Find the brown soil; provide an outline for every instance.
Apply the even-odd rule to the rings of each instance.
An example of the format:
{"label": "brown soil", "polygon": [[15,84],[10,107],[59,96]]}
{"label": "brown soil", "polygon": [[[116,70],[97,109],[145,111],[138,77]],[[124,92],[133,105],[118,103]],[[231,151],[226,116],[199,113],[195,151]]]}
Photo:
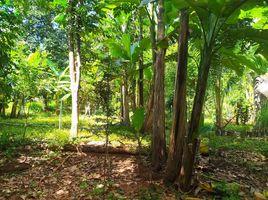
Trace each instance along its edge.
{"label": "brown soil", "polygon": [[62,152],[57,154],[47,149],[40,151],[38,155],[35,148],[31,148],[29,152],[25,151],[17,152],[19,156],[15,159],[0,159],[0,200],[18,200],[29,199],[52,200],[57,199],[72,200],[81,199],[81,200],[92,199],[183,199],[187,196],[210,199],[213,194],[210,190],[200,186],[200,183],[227,182],[235,182],[240,184],[241,188],[241,199],[247,198],[251,199],[253,192],[261,192],[267,189],[268,179],[268,161],[264,156],[240,151],[234,151],[220,150],[214,155],[199,157],[196,171],[195,188],[189,193],[176,198],[176,192],[163,186],[162,181],[162,173],[152,173],[149,160],[143,155],[141,160],[138,155],[111,154],[107,156],[105,154],[91,153],[68,153]]}

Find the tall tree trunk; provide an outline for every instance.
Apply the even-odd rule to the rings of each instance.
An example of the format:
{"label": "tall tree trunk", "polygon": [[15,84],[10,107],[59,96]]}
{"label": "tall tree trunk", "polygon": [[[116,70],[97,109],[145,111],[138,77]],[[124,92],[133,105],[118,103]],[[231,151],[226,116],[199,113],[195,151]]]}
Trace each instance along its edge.
{"label": "tall tree trunk", "polygon": [[44,105],[43,110],[44,112],[48,112],[49,108],[48,110],[48,97],[46,92],[45,91],[42,95],[43,97],[43,101]]}
{"label": "tall tree trunk", "polygon": [[[69,10],[70,18],[69,23],[70,21],[70,27],[68,33],[68,37],[69,59],[69,65],[70,73],[71,85],[72,107],[72,120],[70,134],[70,140],[75,140],[78,134],[79,113],[78,110],[79,106],[78,101],[78,97],[80,78],[80,69],[81,65],[80,56],[80,37],[78,33],[75,36],[74,32],[75,26],[75,4],[73,0],[69,0]],[[76,43],[76,60],[75,57],[75,44],[73,43]]]}
{"label": "tall tree trunk", "polygon": [[199,128],[199,125],[203,108],[205,95],[206,92],[208,76],[211,62],[212,54],[212,50],[211,46],[204,45],[201,56],[200,62],[200,66],[194,101],[189,128],[188,134],[184,148],[184,150],[181,170],[180,173],[180,180],[179,178],[181,188],[183,191],[187,191],[190,189],[192,178],[192,173],[194,168],[194,164],[197,147],[198,140],[197,140]]}
{"label": "tall tree trunk", "polygon": [[[139,107],[143,107],[144,105],[144,101],[143,92],[144,88],[143,83],[143,60],[144,62],[143,57],[143,52],[142,52],[139,59],[139,71],[138,88],[138,105]],[[139,16],[139,29],[140,29],[139,38],[140,42],[143,38],[143,24],[142,15],[140,11]]]}
{"label": "tall tree trunk", "polygon": [[[165,129],[165,117],[164,86],[164,80],[165,62],[164,57],[165,59],[166,47],[160,47],[157,52],[157,56],[155,66],[155,73],[154,94],[153,117],[153,127],[152,150],[152,165],[154,170],[157,171],[161,170],[162,166],[166,160],[166,152]],[[163,41],[165,38],[164,12],[164,0],[159,0],[158,5],[158,41]]]}
{"label": "tall tree trunk", "polygon": [[22,93],[21,100],[21,102],[19,110],[17,115],[18,117],[21,116],[25,115],[24,111],[25,109],[25,97]]}
{"label": "tall tree trunk", "polygon": [[132,82],[132,87],[131,85],[132,92],[130,93],[133,93],[129,96],[131,96],[131,102],[132,106],[131,109],[134,110],[137,108],[136,93],[136,88],[137,82],[135,78],[134,78]]}
{"label": "tall tree trunk", "polygon": [[18,102],[17,97],[14,97],[13,102],[13,103],[11,111],[10,118],[16,118],[16,113],[17,115],[16,111],[17,113],[17,106]]}
{"label": "tall tree trunk", "polygon": [[122,124],[124,120],[123,121],[124,117],[124,103],[123,92],[124,94],[123,89],[123,82],[120,86],[120,93],[119,91],[120,97],[120,120]]}
{"label": "tall tree trunk", "polygon": [[1,104],[1,107],[0,112],[1,110],[0,114],[3,116],[5,116],[5,103],[4,98]]}
{"label": "tall tree trunk", "polygon": [[154,95],[154,91],[155,75],[155,71],[156,53],[156,36],[155,25],[156,25],[154,16],[154,12],[155,8],[154,3],[152,3],[152,8],[151,19],[150,30],[151,46],[152,58],[153,66],[152,64],[153,72],[153,76],[152,83],[150,89],[150,93],[146,108],[146,114],[143,126],[141,131],[142,133],[146,132],[150,132],[152,130],[153,118],[153,113]]}
{"label": "tall tree trunk", "polygon": [[129,113],[129,102],[128,85],[128,77],[126,73],[125,74],[122,87],[122,97],[123,103],[122,101],[123,105],[123,123],[124,125],[128,125],[130,124]]}
{"label": "tall tree trunk", "polygon": [[165,184],[173,183],[176,179],[179,174],[181,167],[182,158],[183,152],[183,142],[186,135],[187,127],[187,107],[186,94],[187,68],[188,46],[188,33],[189,15],[187,10],[182,10],[180,18],[180,31],[178,43],[178,60],[175,89],[175,94],[173,102],[173,113],[172,126],[170,138],[169,151],[165,177],[164,180]]}
{"label": "tall tree trunk", "polygon": [[56,102],[56,112],[55,110],[57,116],[58,115],[60,114],[60,96],[57,92],[56,94],[56,100],[55,98]]}
{"label": "tall tree trunk", "polygon": [[222,104],[223,100],[222,102],[221,87],[221,75],[217,77],[216,78],[214,87],[215,95],[215,106],[216,122],[216,128],[219,135],[221,135],[222,129]]}

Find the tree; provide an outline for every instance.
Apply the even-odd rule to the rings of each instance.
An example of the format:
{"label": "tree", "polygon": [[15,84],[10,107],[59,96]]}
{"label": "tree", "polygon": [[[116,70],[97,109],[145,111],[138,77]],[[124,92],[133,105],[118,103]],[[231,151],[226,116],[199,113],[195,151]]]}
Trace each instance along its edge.
{"label": "tree", "polygon": [[[165,58],[166,48],[164,44],[165,42],[165,34],[164,13],[164,0],[158,0],[158,22],[157,37],[159,45],[156,55],[155,69],[154,94],[153,118],[152,146],[152,165],[155,171],[159,171],[162,167],[161,165],[165,163],[166,159],[166,152],[165,129],[165,112],[164,89],[164,80],[165,62]],[[159,44],[162,43],[163,47]]]}
{"label": "tree", "polygon": [[178,175],[182,164],[182,157],[183,151],[184,141],[187,131],[187,114],[186,91],[187,69],[188,45],[188,31],[189,15],[187,9],[183,9],[180,13],[180,32],[178,42],[178,59],[176,79],[175,88],[175,96],[173,104],[173,112],[172,127],[170,137],[169,151],[166,169],[165,180],[166,183],[174,182]]}
{"label": "tree", "polygon": [[[198,71],[198,78],[195,93],[194,101],[190,119],[189,124],[188,132],[183,149],[182,160],[182,165],[180,169],[178,169],[180,173],[179,178],[180,185],[182,190],[187,191],[189,190],[191,183],[192,172],[194,167],[194,162],[197,148],[200,123],[205,97],[207,86],[207,82],[211,65],[212,60],[216,52],[218,52],[221,48],[223,39],[227,34],[223,32],[230,27],[233,27],[229,23],[233,24],[237,23],[237,14],[236,11],[247,1],[232,1],[228,2],[222,1],[216,2],[212,1],[196,2],[186,0],[186,2],[196,13],[198,17],[201,31],[203,35],[202,42],[201,54]],[[174,177],[169,179],[167,176],[166,180],[174,181],[176,179]],[[226,21],[231,18],[236,18],[233,22]],[[184,127],[184,124],[179,124],[179,127]],[[182,5],[179,3],[176,6],[178,7]]]}

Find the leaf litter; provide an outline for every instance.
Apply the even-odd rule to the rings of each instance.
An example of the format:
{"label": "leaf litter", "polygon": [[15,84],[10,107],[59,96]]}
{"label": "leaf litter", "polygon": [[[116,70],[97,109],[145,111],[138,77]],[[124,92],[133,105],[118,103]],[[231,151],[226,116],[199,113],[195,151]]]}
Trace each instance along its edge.
{"label": "leaf litter", "polygon": [[[219,190],[216,185],[221,182],[230,183],[237,183],[239,186],[239,196],[243,199],[266,199],[265,195],[268,187],[268,161],[266,157],[249,152],[234,150],[228,150],[220,149],[214,154],[203,156],[199,156],[195,174],[195,188],[189,193],[181,194],[173,189],[167,188],[162,184],[162,177],[164,172],[156,174],[151,172],[150,161],[145,155],[141,159],[136,155],[112,154],[107,156],[104,154],[94,153],[54,152],[46,148],[42,150],[32,147],[30,152],[19,151],[16,158],[10,159],[2,158],[0,168],[0,200],[9,199],[13,200],[36,199],[44,200],[47,199],[66,199],[64,200],[79,199],[83,200],[92,199],[174,199],[211,199],[215,195],[220,198],[226,194]],[[35,151],[42,151],[38,153],[32,153]],[[22,168],[13,166],[23,166]]]}

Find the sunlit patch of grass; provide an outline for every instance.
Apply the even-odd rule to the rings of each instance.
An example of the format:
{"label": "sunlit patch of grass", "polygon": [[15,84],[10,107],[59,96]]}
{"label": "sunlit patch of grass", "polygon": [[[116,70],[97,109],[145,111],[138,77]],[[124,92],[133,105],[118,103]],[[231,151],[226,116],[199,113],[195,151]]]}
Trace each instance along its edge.
{"label": "sunlit patch of grass", "polygon": [[220,148],[242,150],[251,152],[260,153],[266,156],[268,156],[268,138],[259,138],[261,137],[253,138],[249,137],[251,138],[246,137],[242,138],[243,137],[229,136],[218,136],[216,135],[212,132],[204,134],[201,136],[209,139],[209,147],[214,151]]}
{"label": "sunlit patch of grass", "polygon": [[[0,120],[1,127],[0,132],[0,146],[7,150],[9,148],[18,146],[26,143],[37,142],[44,142],[53,147],[57,146],[61,146],[69,142],[69,129],[71,125],[71,115],[63,115],[61,121],[62,119],[62,127],[60,130],[58,126],[59,120],[59,116],[52,113],[39,113],[28,117],[26,129],[25,128],[25,118],[11,119],[6,119]],[[109,136],[109,140],[111,144],[115,144],[115,146],[123,144],[124,145],[132,145],[137,146],[137,135],[133,132],[127,130],[121,129],[114,130],[109,128],[106,132],[106,127],[105,125],[107,118],[103,115],[89,117],[83,116],[80,117],[80,126],[78,137],[75,143],[79,144],[82,143],[86,143],[90,141],[101,141],[105,142],[107,132]],[[142,145],[147,147],[150,143],[150,136],[146,135],[147,136],[142,136]],[[114,116],[109,119],[109,124],[116,124],[118,121]]]}
{"label": "sunlit patch of grass", "polygon": [[244,133],[248,131],[252,131],[253,127],[253,125],[240,125],[232,124],[228,124],[225,128],[226,131],[236,131],[242,133]]}

